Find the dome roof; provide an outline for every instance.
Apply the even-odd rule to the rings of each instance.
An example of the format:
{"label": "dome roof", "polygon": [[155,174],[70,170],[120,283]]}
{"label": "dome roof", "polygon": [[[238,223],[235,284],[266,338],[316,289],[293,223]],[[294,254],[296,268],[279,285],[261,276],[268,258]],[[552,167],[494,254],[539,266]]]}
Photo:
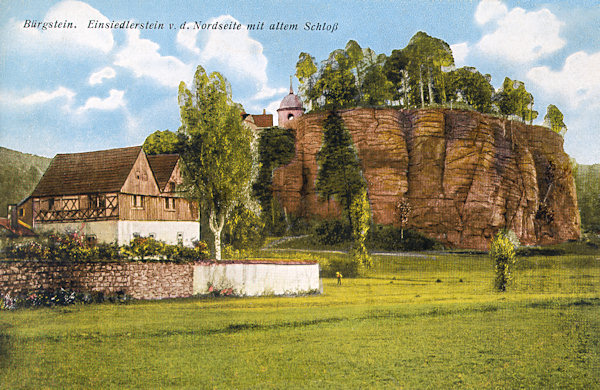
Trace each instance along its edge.
{"label": "dome roof", "polygon": [[291,91],[287,96],[286,95],[282,101],[281,101],[279,109],[302,109],[303,105],[301,99]]}

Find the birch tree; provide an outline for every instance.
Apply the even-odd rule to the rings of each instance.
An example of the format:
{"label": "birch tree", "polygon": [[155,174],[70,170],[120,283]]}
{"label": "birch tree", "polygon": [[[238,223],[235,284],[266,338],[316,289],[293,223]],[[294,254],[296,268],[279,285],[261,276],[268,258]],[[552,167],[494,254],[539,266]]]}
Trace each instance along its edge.
{"label": "birch tree", "polygon": [[184,185],[190,199],[199,203],[202,211],[207,212],[209,227],[214,236],[215,258],[221,260],[221,233],[226,220],[235,206],[241,202],[248,192],[252,165],[251,142],[252,138],[251,129],[242,125],[241,114],[241,107],[232,101],[230,86],[223,76],[216,71],[208,75],[202,67],[198,65],[191,90],[184,82],[180,83],[178,96],[182,126],[177,130],[182,146],[181,156]]}

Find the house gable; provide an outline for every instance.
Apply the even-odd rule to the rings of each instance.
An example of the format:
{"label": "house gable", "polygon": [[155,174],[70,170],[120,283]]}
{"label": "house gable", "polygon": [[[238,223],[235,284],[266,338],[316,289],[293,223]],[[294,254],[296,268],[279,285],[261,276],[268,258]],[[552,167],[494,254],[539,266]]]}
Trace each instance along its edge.
{"label": "house gable", "polygon": [[153,172],[146,156],[144,152],[141,149],[137,158],[130,171],[128,176],[120,190],[120,192],[124,193],[140,195],[149,195],[156,196],[160,195],[160,190]]}

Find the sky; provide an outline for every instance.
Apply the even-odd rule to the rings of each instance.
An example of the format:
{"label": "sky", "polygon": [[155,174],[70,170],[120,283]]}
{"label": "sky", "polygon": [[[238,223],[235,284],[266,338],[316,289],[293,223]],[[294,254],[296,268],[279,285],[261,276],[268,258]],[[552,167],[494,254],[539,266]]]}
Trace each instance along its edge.
{"label": "sky", "polygon": [[[456,66],[475,66],[482,74],[491,74],[493,87],[500,88],[505,77],[522,81],[535,98],[535,108],[540,114],[535,123],[542,124],[548,104],[555,104],[563,113],[568,130],[565,136],[565,151],[582,164],[600,163],[600,9],[597,1],[480,1],[454,0],[410,1],[356,0],[332,1],[147,1],[28,1],[0,0],[0,146],[28,153],[51,157],[58,153],[82,152],[142,144],[147,136],[157,130],[176,130],[180,125],[177,91],[181,80],[190,85],[197,65],[222,74],[230,81],[234,101],[241,102],[248,113],[275,112],[286,93],[300,53],[307,52],[320,61],[352,39],[378,53],[391,54],[392,50],[404,48],[416,32],[423,31],[448,43],[452,48]],[[241,30],[181,29],[189,26],[213,24],[217,21],[226,26],[241,24]],[[163,28],[92,28],[98,24],[112,22]],[[297,30],[270,30],[276,23],[299,26]],[[262,23],[264,30],[248,30],[247,25]],[[306,23],[316,29],[305,30]],[[293,84],[297,91],[298,82],[294,77]]]}

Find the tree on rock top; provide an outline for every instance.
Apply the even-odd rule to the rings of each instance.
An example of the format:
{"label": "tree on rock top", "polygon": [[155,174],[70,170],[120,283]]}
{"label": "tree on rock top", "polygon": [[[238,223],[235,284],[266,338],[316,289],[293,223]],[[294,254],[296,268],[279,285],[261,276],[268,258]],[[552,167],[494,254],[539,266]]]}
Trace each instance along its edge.
{"label": "tree on rock top", "polygon": [[241,108],[231,100],[231,90],[229,84],[221,74],[214,72],[208,75],[202,67],[198,65],[191,90],[187,88],[184,82],[180,83],[178,96],[182,126],[178,130],[181,146],[182,172],[188,198],[198,202],[208,214],[209,227],[214,236],[215,256],[217,260],[221,260],[221,234],[225,222],[235,206],[241,202],[248,194],[252,163],[251,146],[252,133],[249,128],[242,125]]}
{"label": "tree on rock top", "polygon": [[351,203],[354,197],[366,188],[358,158],[350,134],[344,125],[342,118],[337,113],[333,112],[326,117],[323,126],[323,142],[321,150],[317,153],[317,161],[319,165],[316,188],[323,198],[328,200],[332,197],[337,200],[348,218]]}

